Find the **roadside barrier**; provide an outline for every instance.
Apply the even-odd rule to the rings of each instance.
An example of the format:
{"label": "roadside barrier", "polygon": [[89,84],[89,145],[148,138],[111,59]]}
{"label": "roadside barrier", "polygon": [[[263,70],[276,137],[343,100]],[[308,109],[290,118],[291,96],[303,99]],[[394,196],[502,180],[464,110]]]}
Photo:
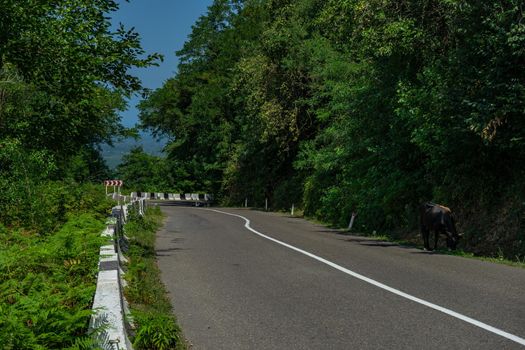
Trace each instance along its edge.
{"label": "roadside barrier", "polygon": [[156,192],[131,192],[131,200],[133,200],[141,198],[145,198],[155,200],[168,200],[173,201],[171,200],[180,201],[197,201],[212,202],[212,195],[205,193],[178,193]]}
{"label": "roadside barrier", "polygon": [[177,193],[150,192],[132,192],[130,196],[131,200],[143,199],[144,198],[152,200],[163,201],[177,201],[197,203],[208,205],[214,200],[210,194],[188,193],[183,194]]}
{"label": "roadside barrier", "polygon": [[127,252],[129,246],[127,238],[124,234],[123,227],[128,218],[128,210],[130,206],[140,214],[144,215],[146,204],[144,198],[134,200],[128,204],[113,207],[111,217],[106,221],[107,226],[101,235],[108,238],[108,244],[100,248],[99,268],[96,291],[92,308],[94,312],[91,318],[90,329],[99,347],[105,350],[133,350],[132,345],[128,336],[128,331],[134,328],[133,322],[127,302],[122,294],[127,282],[123,278],[127,258],[123,255]]}

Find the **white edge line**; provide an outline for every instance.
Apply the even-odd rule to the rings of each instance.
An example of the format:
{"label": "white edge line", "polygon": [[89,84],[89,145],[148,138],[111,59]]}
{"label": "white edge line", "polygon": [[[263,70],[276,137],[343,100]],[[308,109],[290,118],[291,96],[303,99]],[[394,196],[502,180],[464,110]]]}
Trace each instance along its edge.
{"label": "white edge line", "polygon": [[493,333],[525,346],[525,339],[479,321],[446,308],[429,302],[406,293],[389,286],[357,273],[311,253],[261,233],[257,231],[250,226],[250,220],[243,216],[213,209],[204,209],[211,211],[241,218],[245,220],[245,228],[262,237],[300,253],[325,264],[342,272],[382,289],[407,299],[451,316]]}

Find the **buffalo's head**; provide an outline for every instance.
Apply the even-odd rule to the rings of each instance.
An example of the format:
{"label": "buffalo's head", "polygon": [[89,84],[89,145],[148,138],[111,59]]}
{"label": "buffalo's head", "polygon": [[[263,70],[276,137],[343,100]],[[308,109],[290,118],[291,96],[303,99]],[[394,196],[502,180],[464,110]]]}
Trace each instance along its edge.
{"label": "buffalo's head", "polygon": [[450,249],[455,250],[459,241],[460,240],[462,235],[455,232],[451,233],[452,232],[447,232],[447,241],[446,239],[447,247]]}

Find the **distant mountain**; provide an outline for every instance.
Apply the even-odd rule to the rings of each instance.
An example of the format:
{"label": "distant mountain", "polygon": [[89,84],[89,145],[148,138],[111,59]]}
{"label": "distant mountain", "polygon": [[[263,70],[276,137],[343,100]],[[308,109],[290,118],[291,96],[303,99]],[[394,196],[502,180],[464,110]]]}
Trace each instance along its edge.
{"label": "distant mountain", "polygon": [[115,142],[113,147],[106,144],[102,145],[102,155],[107,164],[111,169],[115,169],[121,162],[123,155],[127,154],[133,147],[141,146],[145,152],[153,155],[160,156],[164,155],[162,150],[167,141],[164,139],[157,141],[150,133],[140,133],[140,139],[136,140],[132,138],[127,138],[119,142]]}

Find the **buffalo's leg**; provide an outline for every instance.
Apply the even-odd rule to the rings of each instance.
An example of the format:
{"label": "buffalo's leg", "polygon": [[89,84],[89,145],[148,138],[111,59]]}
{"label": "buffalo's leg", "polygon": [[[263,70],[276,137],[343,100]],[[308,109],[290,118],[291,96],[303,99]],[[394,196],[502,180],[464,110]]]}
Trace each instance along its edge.
{"label": "buffalo's leg", "polygon": [[439,230],[435,230],[434,233],[435,234],[434,239],[434,250],[437,250],[438,246],[439,234],[440,234]]}
{"label": "buffalo's leg", "polygon": [[447,248],[450,250],[455,250],[456,248],[456,239],[455,241],[454,236],[452,233],[445,231],[445,233],[447,236]]}
{"label": "buffalo's leg", "polygon": [[429,239],[430,230],[425,227],[422,227],[421,229],[422,239],[423,237],[424,246],[425,250],[430,250]]}

